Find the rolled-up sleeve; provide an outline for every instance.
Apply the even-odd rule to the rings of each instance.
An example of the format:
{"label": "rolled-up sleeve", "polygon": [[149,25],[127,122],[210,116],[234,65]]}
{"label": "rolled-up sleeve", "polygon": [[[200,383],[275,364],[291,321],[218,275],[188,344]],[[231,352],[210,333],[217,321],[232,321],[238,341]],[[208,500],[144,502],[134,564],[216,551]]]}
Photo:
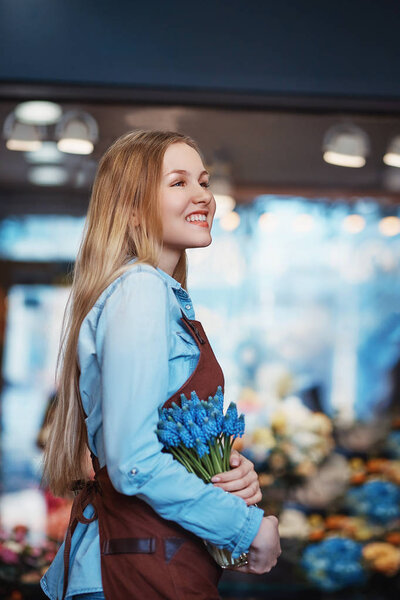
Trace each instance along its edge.
{"label": "rolled-up sleeve", "polygon": [[247,506],[244,500],[210,484],[206,484],[195,475],[190,473],[168,453],[164,453],[155,431],[158,420],[158,408],[167,400],[169,379],[169,344],[170,328],[167,283],[156,273],[137,270],[124,276],[106,301],[99,319],[96,335],[96,348],[101,374],[101,393],[104,448],[108,473],[115,488],[123,494],[136,495],[151,505],[156,512],[166,519],[175,521],[198,536],[234,551],[234,557],[248,549],[259,528],[263,514],[262,509]]}

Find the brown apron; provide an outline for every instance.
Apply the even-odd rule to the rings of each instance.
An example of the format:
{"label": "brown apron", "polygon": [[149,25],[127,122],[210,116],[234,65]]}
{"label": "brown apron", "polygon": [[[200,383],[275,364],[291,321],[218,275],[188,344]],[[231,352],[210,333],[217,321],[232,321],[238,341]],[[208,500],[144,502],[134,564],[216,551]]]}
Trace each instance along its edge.
{"label": "brown apron", "polygon": [[[163,519],[144,501],[134,496],[122,494],[115,490],[108,475],[106,466],[101,468],[95,455],[91,454],[96,479],[86,483],[74,500],[65,540],[63,600],[67,592],[71,538],[78,522],[88,523],[98,518],[99,526],[102,581],[104,596],[108,600],[220,600],[217,585],[223,571],[209,554],[202,540],[175,522]],[[200,351],[197,367],[180,389],[164,403],[163,407],[170,407],[173,401],[180,405],[182,392],[188,399],[194,389],[201,400],[215,394],[219,384],[224,391],[224,376],[200,322],[189,318],[181,311],[183,324],[196,341]],[[84,518],[83,511],[90,502],[96,510],[91,519]]]}

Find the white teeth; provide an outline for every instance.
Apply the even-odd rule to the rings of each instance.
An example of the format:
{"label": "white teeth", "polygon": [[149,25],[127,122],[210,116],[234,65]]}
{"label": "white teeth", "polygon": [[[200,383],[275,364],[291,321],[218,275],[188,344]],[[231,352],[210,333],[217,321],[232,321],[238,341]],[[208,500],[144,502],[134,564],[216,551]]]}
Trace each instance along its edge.
{"label": "white teeth", "polygon": [[187,217],[186,216],[186,220],[189,222],[200,221],[205,221],[207,220],[206,215],[200,214],[195,214]]}

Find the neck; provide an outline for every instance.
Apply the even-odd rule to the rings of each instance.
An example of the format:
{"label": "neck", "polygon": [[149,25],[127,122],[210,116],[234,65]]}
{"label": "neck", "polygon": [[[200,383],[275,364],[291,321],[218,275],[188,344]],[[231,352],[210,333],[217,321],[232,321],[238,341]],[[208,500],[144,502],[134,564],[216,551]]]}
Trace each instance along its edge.
{"label": "neck", "polygon": [[158,267],[172,277],[179,260],[180,256],[180,251],[164,248],[161,253],[158,264]]}

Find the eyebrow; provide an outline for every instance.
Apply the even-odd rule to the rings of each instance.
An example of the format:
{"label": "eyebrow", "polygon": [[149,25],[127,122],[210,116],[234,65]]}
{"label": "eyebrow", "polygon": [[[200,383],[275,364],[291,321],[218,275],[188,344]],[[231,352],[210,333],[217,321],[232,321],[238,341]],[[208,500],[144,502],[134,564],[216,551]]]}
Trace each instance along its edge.
{"label": "eyebrow", "polygon": [[[165,174],[165,176],[169,175],[173,173],[188,174],[188,171],[183,169],[175,169],[177,170],[169,171],[171,172]],[[209,175],[209,172],[205,170],[204,170],[200,173],[199,177],[204,174]]]}

